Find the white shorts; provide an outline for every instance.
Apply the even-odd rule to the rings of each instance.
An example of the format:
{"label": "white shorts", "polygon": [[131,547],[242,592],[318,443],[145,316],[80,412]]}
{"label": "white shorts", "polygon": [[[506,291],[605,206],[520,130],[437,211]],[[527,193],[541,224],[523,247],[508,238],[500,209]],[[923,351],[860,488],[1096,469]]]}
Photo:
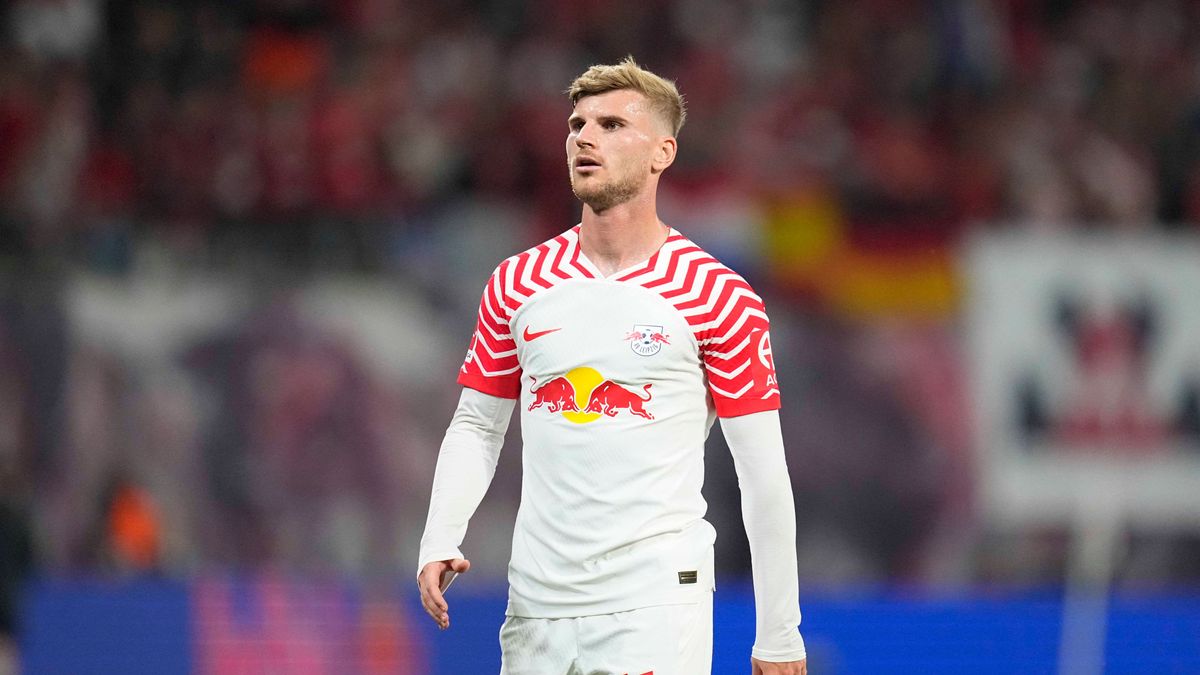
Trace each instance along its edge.
{"label": "white shorts", "polygon": [[500,631],[502,658],[501,675],[710,675],[712,659],[712,594],[708,593],[704,601],[690,604],[657,606],[610,614],[572,618],[550,619],[508,617]]}

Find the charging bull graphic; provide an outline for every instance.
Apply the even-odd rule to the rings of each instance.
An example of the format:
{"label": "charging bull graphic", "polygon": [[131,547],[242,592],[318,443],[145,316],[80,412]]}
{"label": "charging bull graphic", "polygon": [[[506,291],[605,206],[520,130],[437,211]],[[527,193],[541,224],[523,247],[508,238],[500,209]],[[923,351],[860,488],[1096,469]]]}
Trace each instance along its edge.
{"label": "charging bull graphic", "polygon": [[654,416],[644,407],[652,398],[650,391],[652,384],[642,385],[643,394],[625,387],[605,377],[595,369],[588,367],[578,367],[560,376],[553,377],[539,387],[535,378],[531,377],[531,386],[529,392],[532,396],[527,411],[543,408],[550,413],[560,414],[568,421],[579,424],[586,424],[605,417],[617,417],[622,411],[647,420],[653,420]]}
{"label": "charging bull graphic", "polygon": [[[549,381],[540,387],[530,390],[536,399],[527,408],[531,411],[546,404],[550,413],[564,411],[578,412],[579,408],[575,400],[575,388],[566,377],[560,376]],[[536,379],[531,376],[531,381],[536,385]]]}
{"label": "charging bull graphic", "polygon": [[652,398],[649,392],[651,384],[644,385],[645,399],[635,392],[624,388],[610,380],[605,380],[591,392],[588,404],[585,410],[592,413],[602,413],[610,417],[615,417],[621,409],[627,409],[634,415],[649,419],[654,419],[652,414],[645,410],[643,404]]}

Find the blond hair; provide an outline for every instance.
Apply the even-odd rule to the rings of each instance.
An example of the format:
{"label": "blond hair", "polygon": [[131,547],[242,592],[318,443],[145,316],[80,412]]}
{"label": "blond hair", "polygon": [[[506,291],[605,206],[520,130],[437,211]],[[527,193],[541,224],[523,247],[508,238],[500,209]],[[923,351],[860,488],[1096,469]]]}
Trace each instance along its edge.
{"label": "blond hair", "polygon": [[574,80],[566,91],[574,106],[582,98],[616,90],[629,89],[639,92],[649,100],[652,109],[668,123],[673,135],[678,135],[686,118],[685,98],[677,91],[676,84],[640,67],[630,55],[616,65],[594,65]]}

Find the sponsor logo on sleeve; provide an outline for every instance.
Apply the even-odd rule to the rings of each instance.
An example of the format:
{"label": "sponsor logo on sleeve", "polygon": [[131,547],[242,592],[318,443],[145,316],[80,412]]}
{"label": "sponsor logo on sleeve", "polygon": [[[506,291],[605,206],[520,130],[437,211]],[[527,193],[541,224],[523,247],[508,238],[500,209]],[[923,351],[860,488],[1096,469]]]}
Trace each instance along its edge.
{"label": "sponsor logo on sleeve", "polygon": [[777,386],[778,384],[773,359],[771,343],[769,333],[764,330],[761,334],[758,345],[758,362],[765,371],[765,382],[767,386]]}
{"label": "sponsor logo on sleeve", "polygon": [[475,353],[478,337],[476,334],[472,338],[463,363],[460,370],[463,372],[467,372],[468,366],[475,358]]}

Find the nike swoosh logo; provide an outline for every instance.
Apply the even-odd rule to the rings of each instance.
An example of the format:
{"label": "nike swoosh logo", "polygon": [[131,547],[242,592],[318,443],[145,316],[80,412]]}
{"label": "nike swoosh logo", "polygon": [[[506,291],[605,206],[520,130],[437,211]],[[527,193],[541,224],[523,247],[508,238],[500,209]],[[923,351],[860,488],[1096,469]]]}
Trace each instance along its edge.
{"label": "nike swoosh logo", "polygon": [[554,328],[542,331],[531,332],[528,327],[525,327],[523,333],[523,338],[525,342],[530,342],[548,334],[561,330],[561,328]]}

